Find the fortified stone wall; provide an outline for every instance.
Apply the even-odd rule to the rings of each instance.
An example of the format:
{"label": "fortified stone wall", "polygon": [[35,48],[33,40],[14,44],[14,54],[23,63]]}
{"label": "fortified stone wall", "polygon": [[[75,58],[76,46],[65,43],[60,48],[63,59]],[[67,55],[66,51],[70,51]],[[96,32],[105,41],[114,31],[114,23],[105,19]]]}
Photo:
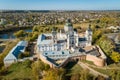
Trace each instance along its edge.
{"label": "fortified stone wall", "polygon": [[98,50],[101,55],[100,57],[104,59],[108,58],[106,56],[99,46],[97,44],[96,48],[98,48]]}
{"label": "fortified stone wall", "polygon": [[40,59],[45,63],[49,64],[51,68],[57,67],[61,67],[65,66],[68,62],[72,61],[81,60],[85,60],[92,61],[96,66],[100,66],[101,67],[106,65],[106,57],[102,50],[101,50],[99,46],[96,46],[96,47],[98,50],[100,54],[100,55],[101,56],[97,57],[93,55],[88,54],[86,55],[80,55],[72,57],[67,58],[61,65],[57,66],[53,63],[46,59],[48,58],[44,57],[46,56],[40,55]]}
{"label": "fortified stone wall", "polygon": [[91,61],[97,66],[100,66],[101,67],[105,65],[105,60],[101,58],[91,55],[86,55],[86,60]]}
{"label": "fortified stone wall", "polygon": [[40,54],[40,58],[44,63],[48,64],[51,68],[53,68],[57,66],[55,65],[51,62],[48,60],[47,59],[45,56],[41,55]]}

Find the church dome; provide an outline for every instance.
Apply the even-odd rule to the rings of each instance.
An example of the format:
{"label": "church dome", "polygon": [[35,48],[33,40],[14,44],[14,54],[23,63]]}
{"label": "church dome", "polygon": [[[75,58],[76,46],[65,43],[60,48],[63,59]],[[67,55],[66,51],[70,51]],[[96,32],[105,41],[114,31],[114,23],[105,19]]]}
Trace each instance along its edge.
{"label": "church dome", "polygon": [[87,29],[87,31],[92,31],[91,26],[90,24]]}
{"label": "church dome", "polygon": [[66,24],[65,25],[69,27],[73,26],[70,19],[67,19]]}
{"label": "church dome", "polygon": [[66,23],[65,25],[69,27],[73,26],[72,25],[71,23]]}

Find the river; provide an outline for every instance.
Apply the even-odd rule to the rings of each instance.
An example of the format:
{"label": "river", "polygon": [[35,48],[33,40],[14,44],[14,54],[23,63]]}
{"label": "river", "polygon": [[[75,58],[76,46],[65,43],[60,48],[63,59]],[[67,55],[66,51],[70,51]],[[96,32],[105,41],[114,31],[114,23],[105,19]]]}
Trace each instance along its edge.
{"label": "river", "polygon": [[[16,31],[12,32],[8,32],[3,34],[0,34],[0,39],[14,39],[15,38],[14,34]],[[26,29],[23,31],[28,32],[32,32],[32,29]]]}

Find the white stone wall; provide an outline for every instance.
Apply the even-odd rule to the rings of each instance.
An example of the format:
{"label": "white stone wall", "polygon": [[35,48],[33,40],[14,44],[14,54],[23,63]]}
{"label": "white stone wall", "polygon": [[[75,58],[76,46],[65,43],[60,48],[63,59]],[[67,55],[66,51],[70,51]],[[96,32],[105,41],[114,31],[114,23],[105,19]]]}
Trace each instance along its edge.
{"label": "white stone wall", "polygon": [[17,59],[11,59],[7,60],[4,60],[4,65],[5,67],[9,66],[13,63],[17,62]]}
{"label": "white stone wall", "polygon": [[43,46],[45,45],[41,46],[39,46],[41,45],[37,46],[37,51],[38,53],[42,51],[57,51],[64,50],[66,47],[66,43],[62,44],[58,44],[52,45],[47,45]]}
{"label": "white stone wall", "polygon": [[82,41],[81,43],[80,41],[78,45],[81,47],[86,47],[86,41]]}
{"label": "white stone wall", "polygon": [[64,26],[64,28],[65,32],[69,31],[73,31],[73,27],[71,26]]}

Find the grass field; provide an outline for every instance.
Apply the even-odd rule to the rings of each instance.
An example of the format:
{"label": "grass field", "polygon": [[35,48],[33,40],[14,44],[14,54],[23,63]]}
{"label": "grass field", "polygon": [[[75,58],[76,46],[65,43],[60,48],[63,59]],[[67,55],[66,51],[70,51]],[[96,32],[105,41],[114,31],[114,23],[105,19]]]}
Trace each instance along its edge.
{"label": "grass field", "polygon": [[11,65],[8,69],[8,71],[6,75],[4,77],[3,75],[3,80],[34,80],[34,77],[32,75],[32,69],[29,67],[25,67],[27,66],[23,63],[22,63],[18,62],[20,63],[15,63]]}
{"label": "grass field", "polygon": [[74,74],[80,73],[81,70],[84,70],[75,62],[69,62],[66,67],[65,67],[67,71],[66,76],[72,76],[70,75]]}
{"label": "grass field", "polygon": [[[73,24],[74,29],[75,28],[79,28],[80,27],[84,29],[86,29],[89,25],[89,23],[76,23],[78,24]],[[49,26],[54,26],[60,28],[64,28],[64,25],[66,24],[58,24],[54,25],[46,25]]]}
{"label": "grass field", "polygon": [[105,71],[105,69],[93,68],[95,70],[101,73],[108,75],[110,75],[111,70],[110,69],[106,69]]}

